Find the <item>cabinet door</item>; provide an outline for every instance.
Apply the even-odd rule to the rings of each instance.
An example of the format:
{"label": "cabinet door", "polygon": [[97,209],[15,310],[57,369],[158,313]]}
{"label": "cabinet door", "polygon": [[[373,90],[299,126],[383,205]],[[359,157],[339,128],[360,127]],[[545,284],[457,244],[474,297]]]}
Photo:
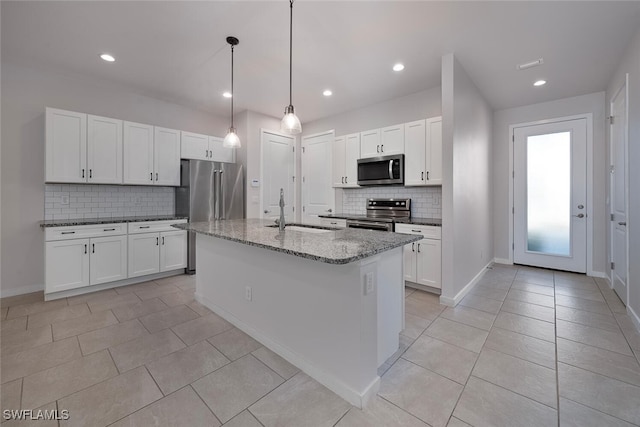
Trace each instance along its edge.
{"label": "cabinet door", "polygon": [[183,159],[210,160],[209,145],[209,136],[182,131],[181,134],[181,158]]}
{"label": "cabinet door", "polygon": [[127,235],[115,236],[93,238],[90,241],[90,285],[94,285],[126,279],[127,277]]}
{"label": "cabinet door", "polygon": [[416,244],[412,243],[404,246],[403,250],[404,268],[404,280],[416,283],[416,254],[415,250]]}
{"label": "cabinet door", "polygon": [[87,151],[88,183],[121,184],[123,180],[123,122],[119,120],[89,115],[87,121]]}
{"label": "cabinet door", "polygon": [[361,144],[360,138],[360,134],[350,134],[345,137],[345,187],[358,187],[357,182],[357,161],[359,157]]}
{"label": "cabinet door", "polygon": [[333,144],[332,157],[332,165],[333,187],[344,187],[345,183],[344,181],[345,177],[345,151],[346,147],[345,142],[346,141],[345,137],[336,137]]}
{"label": "cabinet door", "polygon": [[380,150],[380,129],[376,129],[360,133],[360,154],[359,158],[366,158],[382,156],[383,155]]}
{"label": "cabinet door", "polygon": [[125,184],[153,185],[153,165],[154,141],[153,126],[130,122],[124,122],[123,127],[123,148],[124,152],[123,167],[124,167],[123,180]]}
{"label": "cabinet door", "polygon": [[380,131],[380,152],[382,156],[398,154],[403,154],[405,149],[405,143],[404,124],[403,124],[382,128]]}
{"label": "cabinet door", "polygon": [[164,232],[160,233],[160,270],[161,272],[174,270],[187,267],[187,231],[177,230],[176,231]]}
{"label": "cabinet door", "polygon": [[45,149],[46,164],[45,182],[69,182],[81,183],[86,182],[88,173],[86,164],[87,156],[86,150],[87,138],[87,114],[47,108],[46,113]]}
{"label": "cabinet door", "polygon": [[159,233],[144,233],[142,234],[128,235],[128,277],[130,278],[145,275],[159,273]]}
{"label": "cabinet door", "polygon": [[225,148],[223,145],[223,139],[216,137],[209,137],[209,141],[210,159],[216,162],[235,163],[235,148]]}
{"label": "cabinet door", "polygon": [[425,156],[426,150],[426,140],[425,119],[404,124],[405,142],[405,186],[412,186],[425,185],[426,181]]}
{"label": "cabinet door", "polygon": [[89,239],[76,239],[72,240],[64,240],[60,241],[46,242],[45,247],[45,292],[50,293],[83,287],[89,285]]}
{"label": "cabinet door", "polygon": [[180,186],[180,132],[176,130],[157,127],[155,127],[154,140],[154,184],[166,186]]}
{"label": "cabinet door", "polygon": [[417,251],[417,279],[416,283],[436,288],[441,288],[441,241],[432,239],[424,239],[416,243]]}
{"label": "cabinet door", "polygon": [[442,121],[440,116],[435,118],[427,119],[426,124],[427,144],[426,163],[427,179],[426,181],[427,185],[442,185]]}

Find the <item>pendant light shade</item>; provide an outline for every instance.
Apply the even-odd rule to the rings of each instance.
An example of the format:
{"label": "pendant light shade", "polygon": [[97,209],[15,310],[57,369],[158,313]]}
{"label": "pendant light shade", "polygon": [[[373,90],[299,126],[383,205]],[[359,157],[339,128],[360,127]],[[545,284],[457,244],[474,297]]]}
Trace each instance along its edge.
{"label": "pendant light shade", "polygon": [[299,134],[302,130],[299,118],[295,115],[292,103],[292,39],[293,5],[293,0],[290,0],[290,104],[285,109],[285,114],[281,122],[281,132],[289,134]]}
{"label": "pendant light shade", "polygon": [[234,47],[239,44],[239,40],[236,38],[231,36],[226,38],[227,43],[231,46],[231,114],[231,125],[228,132],[223,141],[223,147],[228,148],[237,148],[241,147],[240,139],[237,135],[236,130],[234,126],[233,119],[234,111],[233,107],[234,97],[233,85],[234,69]]}

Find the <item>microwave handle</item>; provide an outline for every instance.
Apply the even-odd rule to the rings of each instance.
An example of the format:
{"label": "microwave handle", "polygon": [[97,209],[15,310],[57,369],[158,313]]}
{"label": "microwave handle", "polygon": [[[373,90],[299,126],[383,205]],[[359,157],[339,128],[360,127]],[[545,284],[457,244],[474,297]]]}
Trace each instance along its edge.
{"label": "microwave handle", "polygon": [[389,175],[389,179],[394,179],[393,174],[393,160],[389,160],[389,169],[388,167]]}

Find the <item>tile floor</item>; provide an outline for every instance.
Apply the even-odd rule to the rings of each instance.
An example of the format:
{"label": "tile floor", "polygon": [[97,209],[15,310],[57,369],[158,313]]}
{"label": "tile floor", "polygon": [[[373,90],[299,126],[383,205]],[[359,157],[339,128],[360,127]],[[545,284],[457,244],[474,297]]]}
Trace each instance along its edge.
{"label": "tile floor", "polygon": [[[365,411],[356,409],[266,348],[193,300],[194,277],[181,276],[45,303],[40,292],[1,300],[1,409],[67,409],[72,417],[59,426],[260,426],[435,426],[640,426],[640,338],[619,299],[602,280],[573,274],[497,265],[488,270],[480,282],[455,309],[439,305],[437,296],[406,289],[406,327],[401,336],[401,349],[378,370],[382,377],[379,394]],[[31,424],[8,421],[2,425],[56,426],[59,422],[37,421]]]}

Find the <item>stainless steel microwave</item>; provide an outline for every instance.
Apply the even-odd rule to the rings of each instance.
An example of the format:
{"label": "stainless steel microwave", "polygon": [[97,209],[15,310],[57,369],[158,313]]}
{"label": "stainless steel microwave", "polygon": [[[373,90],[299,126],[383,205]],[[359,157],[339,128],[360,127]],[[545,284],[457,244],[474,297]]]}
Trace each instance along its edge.
{"label": "stainless steel microwave", "polygon": [[357,176],[357,183],[362,186],[371,185],[375,185],[404,184],[404,154],[399,154],[372,158],[358,159],[357,164],[358,169]]}

